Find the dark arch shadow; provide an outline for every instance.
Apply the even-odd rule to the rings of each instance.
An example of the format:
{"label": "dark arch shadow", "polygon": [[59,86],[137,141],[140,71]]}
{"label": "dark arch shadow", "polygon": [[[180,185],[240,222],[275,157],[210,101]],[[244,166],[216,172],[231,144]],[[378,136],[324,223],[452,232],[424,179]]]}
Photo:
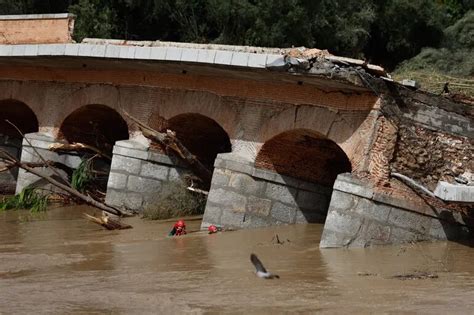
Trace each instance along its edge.
{"label": "dark arch shadow", "polygon": [[217,154],[231,152],[232,148],[229,137],[225,130],[214,120],[198,113],[185,113],[173,117],[168,120],[167,129],[175,131],[177,137],[199,160],[202,163],[212,171],[214,167],[214,161],[217,155]]}
{"label": "dark arch shadow", "polygon": [[[34,132],[38,132],[39,128],[37,117],[31,108],[24,103],[13,99],[7,99],[3,100],[0,100],[0,147],[19,159],[20,158],[23,138],[21,134],[10,124],[5,120],[8,120],[20,129],[21,133],[25,134]],[[0,173],[0,194],[13,194],[15,191],[18,174],[18,168],[13,168]]]}
{"label": "dark arch shadow", "polygon": [[108,106],[96,104],[91,104],[80,107],[66,117],[60,128],[59,137],[64,139],[70,143],[77,142],[83,143],[94,146],[111,154],[115,142],[119,140],[125,140],[129,138],[128,126],[126,122],[118,112]]}
{"label": "dark arch shadow", "polygon": [[[294,129],[279,134],[270,139],[263,145],[256,158],[255,164],[256,168],[266,169],[281,174],[287,186],[293,187],[296,189],[290,189],[299,208],[303,213],[308,222],[323,222],[328,209],[330,199],[333,185],[338,174],[352,171],[350,160],[341,148],[333,141],[321,134],[317,132],[305,129]],[[313,202],[296,194],[316,197],[310,193],[303,192],[305,188],[295,188],[295,179],[300,180],[314,185],[305,185],[313,187],[309,191],[314,193],[321,194],[321,199],[317,201],[319,205],[314,207],[309,204],[310,208],[318,208],[319,215],[314,214],[315,210],[308,209],[308,203]]]}
{"label": "dark arch shadow", "polygon": [[[127,123],[118,112],[108,106],[96,104],[91,104],[80,107],[67,116],[61,125],[59,132],[59,138],[70,143],[76,142],[86,144],[97,148],[111,157],[113,148],[116,141],[129,139],[129,132]],[[94,179],[84,188],[88,193],[95,194],[97,199],[101,199],[105,196],[96,192],[99,191],[106,192],[107,183],[111,165],[111,160],[97,156],[92,152],[79,152],[73,155],[79,156],[82,161],[87,160],[91,161],[90,167],[95,171]],[[75,168],[79,165],[68,165]]]}

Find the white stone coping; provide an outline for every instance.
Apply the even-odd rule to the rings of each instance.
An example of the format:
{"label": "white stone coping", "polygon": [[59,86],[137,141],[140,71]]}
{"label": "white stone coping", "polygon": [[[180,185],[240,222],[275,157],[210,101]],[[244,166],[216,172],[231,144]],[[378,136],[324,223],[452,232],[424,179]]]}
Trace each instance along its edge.
{"label": "white stone coping", "polygon": [[0,15],[0,20],[29,20],[48,19],[58,19],[75,18],[75,14],[65,13],[60,13],[58,14],[35,14],[15,15]]}
{"label": "white stone coping", "polygon": [[460,185],[453,184],[443,181],[439,181],[434,193],[437,197],[443,200],[448,201],[460,202],[469,203],[474,203],[474,186]]}
{"label": "white stone coping", "polygon": [[241,52],[237,51],[217,50],[202,49],[179,47],[146,47],[106,44],[68,43],[70,44],[32,44],[10,45],[0,45],[0,57],[55,57],[59,56],[70,57],[99,58],[113,60],[119,59],[130,60],[151,61],[182,62],[200,64],[224,66],[258,69],[265,69],[267,65],[279,59],[283,60],[284,56],[279,54]]}

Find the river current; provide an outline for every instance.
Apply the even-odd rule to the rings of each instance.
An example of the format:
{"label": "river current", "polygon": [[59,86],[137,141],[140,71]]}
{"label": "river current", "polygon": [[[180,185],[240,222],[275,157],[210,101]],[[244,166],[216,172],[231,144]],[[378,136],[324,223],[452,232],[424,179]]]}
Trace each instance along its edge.
{"label": "river current", "polygon": [[[137,217],[125,219],[135,228],[128,230],[108,231],[83,219],[82,212],[93,213],[94,209],[84,206],[54,208],[39,215],[32,215],[25,211],[8,211],[0,213],[0,314],[166,314],[170,313],[213,314],[275,314],[279,313],[378,314],[474,314],[474,250],[471,246],[450,242],[422,243],[361,249],[318,249],[322,226],[318,224],[283,226],[261,229],[222,232],[210,235],[199,230],[200,219],[186,219],[188,235],[179,237],[167,237],[174,222],[145,221]],[[265,280],[256,277],[249,259],[251,253],[256,253],[269,270],[280,275],[279,280]],[[416,279],[399,277],[407,275],[426,275]]]}

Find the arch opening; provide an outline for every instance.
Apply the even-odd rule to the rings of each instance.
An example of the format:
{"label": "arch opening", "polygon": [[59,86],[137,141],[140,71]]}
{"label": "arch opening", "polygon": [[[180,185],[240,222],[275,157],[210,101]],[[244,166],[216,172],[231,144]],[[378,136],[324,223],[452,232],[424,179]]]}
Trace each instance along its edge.
{"label": "arch opening", "polygon": [[[116,141],[129,139],[129,135],[128,126],[126,122],[118,112],[108,106],[97,104],[93,104],[80,107],[66,117],[60,127],[59,134],[60,139],[65,140],[69,143],[82,143],[96,148],[110,157],[112,156],[113,147]],[[105,194],[96,193],[100,191],[105,193],[107,186],[108,177],[110,172],[111,160],[102,156],[98,156],[93,152],[88,152],[82,151],[77,153],[81,160],[83,165],[82,169],[89,174],[90,180],[81,188],[92,194],[99,199],[103,199]],[[79,165],[71,165],[76,169],[80,168]]]}
{"label": "arch opening", "polygon": [[59,136],[70,143],[77,142],[86,144],[97,147],[105,152],[111,153],[115,142],[119,140],[125,140],[129,138],[128,126],[126,122],[118,112],[111,108],[104,105],[93,104],[81,107],[70,114],[66,118],[63,122],[60,128]]}
{"label": "arch opening", "polygon": [[[23,102],[12,99],[6,99],[4,100],[0,100],[0,147],[19,159],[20,158],[22,145],[22,135],[10,124],[5,120],[7,120],[14,124],[24,134],[38,132],[39,128],[37,117],[31,108]],[[15,191],[18,174],[18,168],[13,168],[0,173],[0,194],[13,194]]]}
{"label": "arch opening", "polygon": [[199,160],[202,163],[212,171],[215,159],[218,153],[222,153],[231,152],[232,148],[229,137],[225,130],[214,120],[203,115],[195,113],[188,113],[175,116],[168,120],[166,128],[176,132],[176,136],[190,152],[194,154]]}
{"label": "arch opening", "polygon": [[344,151],[333,141],[322,135],[316,132],[304,129],[297,129],[284,132],[276,136],[269,140],[263,145],[256,158],[256,167],[272,170],[280,174],[285,175],[326,186],[331,188],[338,174],[351,171],[351,163]]}
{"label": "arch opening", "polygon": [[[286,176],[317,184],[318,188],[310,192],[311,199],[301,197],[300,195],[304,195],[308,196],[308,192],[303,192],[297,189],[289,189],[303,214],[307,218],[307,222],[321,222],[326,215],[333,185],[338,174],[347,172],[351,172],[351,163],[349,159],[342,149],[333,141],[323,135],[313,131],[304,129],[297,129],[284,132],[270,139],[263,145],[256,158],[255,165],[258,168],[267,169]],[[288,186],[295,185],[289,181]]]}

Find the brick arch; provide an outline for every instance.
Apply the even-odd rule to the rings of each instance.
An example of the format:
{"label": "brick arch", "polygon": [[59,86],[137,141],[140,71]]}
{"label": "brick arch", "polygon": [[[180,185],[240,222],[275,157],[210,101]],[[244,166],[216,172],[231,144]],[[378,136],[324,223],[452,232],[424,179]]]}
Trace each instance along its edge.
{"label": "brick arch", "polygon": [[8,120],[18,127],[24,135],[25,134],[39,131],[39,125],[37,117],[35,113],[28,105],[21,101],[14,99],[4,99],[0,101],[0,134],[12,137],[18,138],[22,138],[16,129],[4,120]]}
{"label": "brick arch", "polygon": [[335,142],[318,132],[306,129],[293,129],[281,133],[277,135],[265,142],[257,155],[255,163],[256,167],[272,170],[280,174],[289,176],[331,187],[339,173],[350,172],[352,168],[350,160],[344,152]]}
{"label": "brick arch", "polygon": [[89,104],[76,109],[63,120],[59,129],[59,137],[71,143],[78,142],[88,144],[104,150],[110,153],[115,142],[119,140],[124,140],[129,138],[129,132],[127,123],[119,113],[114,109],[108,106],[100,104]]}
{"label": "brick arch", "polygon": [[212,170],[217,154],[222,153],[231,152],[232,148],[229,136],[219,123],[208,117],[198,113],[186,113],[182,114],[179,114],[167,120],[166,126],[161,129],[169,129],[175,131],[178,139],[205,165]]}
{"label": "brick arch", "polygon": [[173,90],[168,93],[161,93],[155,107],[149,123],[150,126],[159,127],[155,123],[153,117],[161,117],[168,119],[181,114],[192,113],[199,114],[216,121],[232,140],[236,137],[239,122],[238,109],[233,106],[228,104],[224,104],[221,97],[213,93],[202,91]]}

